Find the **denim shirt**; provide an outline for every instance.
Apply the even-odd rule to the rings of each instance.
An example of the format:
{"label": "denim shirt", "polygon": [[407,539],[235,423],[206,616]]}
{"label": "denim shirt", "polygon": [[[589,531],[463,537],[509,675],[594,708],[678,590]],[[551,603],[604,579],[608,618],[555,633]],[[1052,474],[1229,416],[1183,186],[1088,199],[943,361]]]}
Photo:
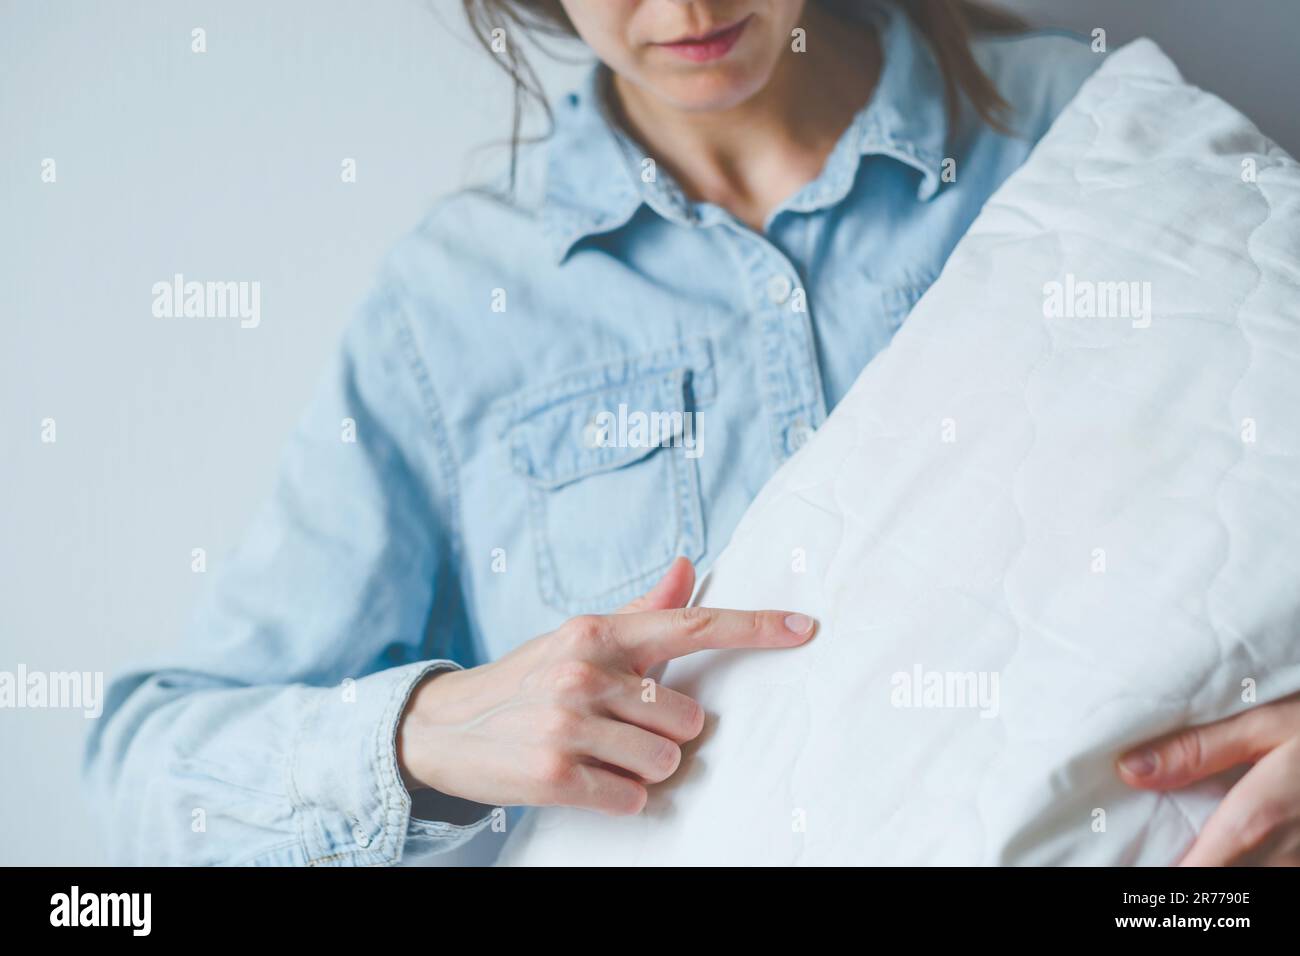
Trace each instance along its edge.
{"label": "denim shirt", "polygon": [[126,863],[385,865],[458,846],[494,818],[490,808],[455,800],[434,808],[410,797],[396,768],[395,729],[408,695],[425,673],[492,660],[577,613],[612,610],[652,586],[677,554],[708,567],[760,486],[808,437],[898,328],[991,193],[1018,167],[1100,58],[1076,38],[1048,32],[978,40],[975,56],[1011,105],[1012,136],[981,123],[967,104],[950,123],[936,60],[907,17],[883,5],[869,10],[879,30],[884,63],[874,95],[839,138],[820,175],[771,212],[760,235],[714,204],[690,202],[663,168],[607,120],[603,68],[557,105],[554,135],[522,152],[515,190],[469,190],[443,200],[394,250],[283,456],[275,489],[239,549],[222,562],[185,643],[171,655],[118,676],[87,748],[87,775],[108,827],[113,860]]}

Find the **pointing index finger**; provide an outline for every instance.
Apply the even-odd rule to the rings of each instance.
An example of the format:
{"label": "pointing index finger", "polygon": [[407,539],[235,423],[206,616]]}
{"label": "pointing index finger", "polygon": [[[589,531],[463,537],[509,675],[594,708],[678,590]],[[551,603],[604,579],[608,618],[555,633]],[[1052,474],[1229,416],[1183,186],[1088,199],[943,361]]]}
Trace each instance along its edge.
{"label": "pointing index finger", "polygon": [[660,663],[705,649],[779,648],[796,646],[805,643],[815,631],[815,621],[806,615],[778,610],[746,611],[697,607],[632,613],[613,618],[610,622],[615,640],[627,653],[634,668],[640,673]]}

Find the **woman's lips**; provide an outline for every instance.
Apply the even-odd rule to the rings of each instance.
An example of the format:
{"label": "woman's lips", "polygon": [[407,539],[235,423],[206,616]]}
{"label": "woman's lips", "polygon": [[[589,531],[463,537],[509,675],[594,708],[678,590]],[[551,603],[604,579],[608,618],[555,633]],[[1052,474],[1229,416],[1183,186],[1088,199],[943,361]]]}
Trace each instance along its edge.
{"label": "woman's lips", "polygon": [[747,16],[736,23],[697,37],[689,37],[666,43],[655,44],[676,55],[695,62],[705,62],[715,60],[724,56],[733,48],[740,38],[751,17]]}

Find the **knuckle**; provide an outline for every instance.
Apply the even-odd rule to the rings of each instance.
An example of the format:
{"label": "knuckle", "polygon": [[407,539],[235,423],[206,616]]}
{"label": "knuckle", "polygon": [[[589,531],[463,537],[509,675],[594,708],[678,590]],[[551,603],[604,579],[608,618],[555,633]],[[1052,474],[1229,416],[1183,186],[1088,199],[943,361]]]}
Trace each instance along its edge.
{"label": "knuckle", "polygon": [[562,631],[573,646],[579,649],[586,649],[602,641],[605,629],[604,620],[598,615],[582,615],[571,619],[562,626]]}
{"label": "knuckle", "polygon": [[1191,772],[1200,767],[1204,758],[1204,751],[1202,738],[1199,730],[1192,730],[1180,734],[1172,740],[1167,750],[1167,758],[1174,769],[1184,772]]}
{"label": "knuckle", "polygon": [[[566,752],[558,747],[541,750],[536,756],[533,777],[541,787],[543,793],[549,798],[569,783],[572,778],[574,759]],[[551,802],[547,799],[542,802]]]}
{"label": "knuckle", "polygon": [[705,709],[696,701],[687,697],[684,708],[684,728],[687,734],[687,739],[692,739],[696,737],[703,731],[706,718]]}
{"label": "knuckle", "polygon": [[574,740],[581,724],[581,718],[575,713],[562,709],[553,709],[542,715],[538,721],[538,730],[542,739],[556,745],[562,746],[567,745]]}
{"label": "knuckle", "polygon": [[644,785],[629,781],[629,786],[620,789],[618,793],[612,796],[607,808],[607,813],[616,816],[629,816],[639,814],[644,808],[648,800],[648,792]]}
{"label": "knuckle", "polygon": [[702,607],[692,606],[676,609],[673,613],[673,623],[675,628],[691,636],[697,636],[703,633],[711,624],[714,616],[712,610]]}
{"label": "knuckle", "polygon": [[682,754],[681,749],[675,742],[665,739],[656,747],[651,759],[657,775],[656,779],[660,780],[665,779],[673,774],[679,766]]}
{"label": "knuckle", "polygon": [[586,660],[567,660],[553,666],[549,674],[549,682],[553,690],[562,695],[585,695],[593,693],[599,688],[602,675],[600,668]]}

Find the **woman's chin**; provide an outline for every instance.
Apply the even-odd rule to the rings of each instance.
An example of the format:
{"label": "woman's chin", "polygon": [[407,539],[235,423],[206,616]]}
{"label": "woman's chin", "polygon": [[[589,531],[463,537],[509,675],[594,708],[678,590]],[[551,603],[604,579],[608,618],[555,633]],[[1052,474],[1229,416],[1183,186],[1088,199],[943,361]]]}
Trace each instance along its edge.
{"label": "woman's chin", "polygon": [[758,71],[732,68],[717,68],[708,70],[693,71],[688,75],[659,78],[647,85],[648,90],[661,100],[684,112],[712,112],[729,110],[743,104],[762,89],[767,79],[766,74]]}

